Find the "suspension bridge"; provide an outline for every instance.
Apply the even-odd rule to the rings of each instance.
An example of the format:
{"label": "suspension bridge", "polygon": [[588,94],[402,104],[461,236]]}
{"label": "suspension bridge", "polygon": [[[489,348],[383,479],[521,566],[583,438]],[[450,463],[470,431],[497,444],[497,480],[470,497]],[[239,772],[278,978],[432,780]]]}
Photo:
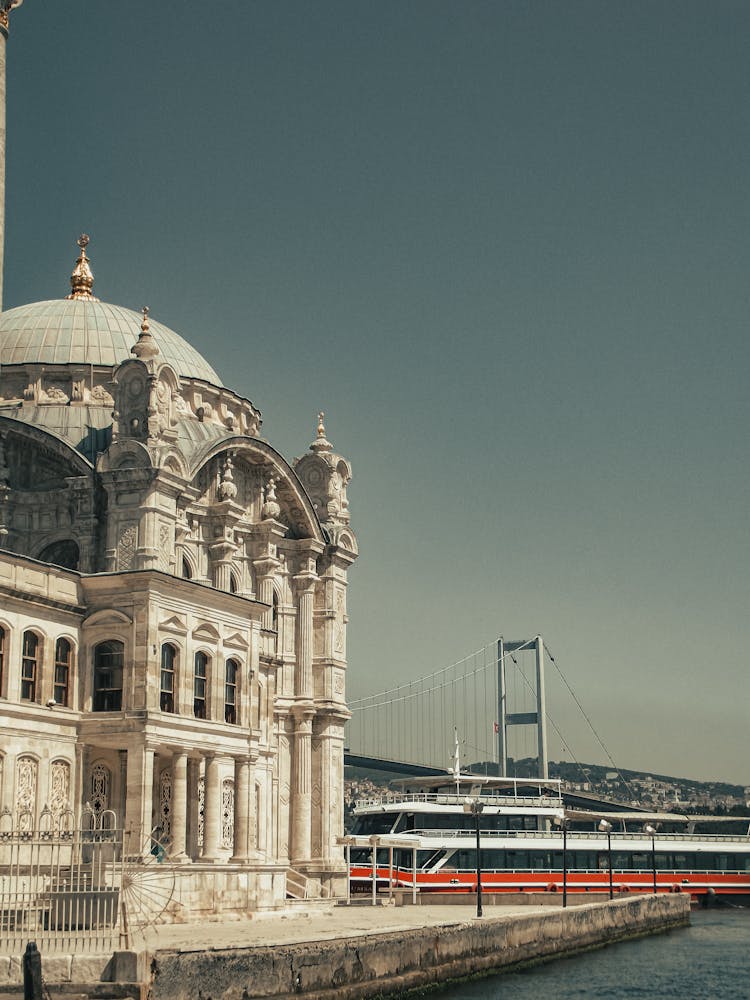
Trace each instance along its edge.
{"label": "suspension bridge", "polygon": [[533,759],[535,775],[548,777],[547,732],[550,728],[567,759],[575,761],[575,755],[546,707],[545,676],[549,663],[577,706],[608,761],[617,768],[576,695],[561,670],[548,645],[538,635],[530,639],[514,641],[501,638],[425,676],[406,681],[380,692],[349,703],[352,717],[347,726],[346,764],[408,775],[441,774],[459,767],[479,773],[514,776],[515,761]]}

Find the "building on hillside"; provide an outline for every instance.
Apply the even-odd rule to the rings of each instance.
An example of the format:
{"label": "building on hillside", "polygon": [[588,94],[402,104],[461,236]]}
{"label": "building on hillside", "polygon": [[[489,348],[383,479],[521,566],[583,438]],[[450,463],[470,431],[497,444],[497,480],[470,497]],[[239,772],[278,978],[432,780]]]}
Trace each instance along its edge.
{"label": "building on hillside", "polygon": [[67,298],[13,308],[0,318],[0,829],[80,817],[87,802],[96,815],[111,810],[147,853],[157,839],[180,868],[180,899],[195,917],[215,905],[240,911],[281,904],[290,867],[331,889],[344,878],[343,856],[335,838],[342,833],[348,568],[358,553],[346,501],[351,468],[326,439],[321,413],[316,438],[305,456],[289,464],[260,434],[261,416],[254,404],[223,385],[212,367],[181,336],[147,316],[96,300],[84,236]]}

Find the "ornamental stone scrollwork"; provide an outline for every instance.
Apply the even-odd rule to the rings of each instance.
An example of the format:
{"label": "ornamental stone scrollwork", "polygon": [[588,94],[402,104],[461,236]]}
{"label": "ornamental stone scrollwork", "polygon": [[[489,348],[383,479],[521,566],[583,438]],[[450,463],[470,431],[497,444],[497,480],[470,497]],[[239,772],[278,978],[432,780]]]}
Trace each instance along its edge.
{"label": "ornamental stone scrollwork", "polygon": [[24,833],[32,830],[36,820],[36,806],[38,771],[38,763],[34,758],[27,756],[22,756],[17,759],[16,806],[18,818],[18,826]]}
{"label": "ornamental stone scrollwork", "polygon": [[222,822],[222,846],[225,848],[232,848],[234,841],[234,783],[232,779],[225,779],[222,784],[222,789],[221,806],[222,812],[221,816]]}
{"label": "ornamental stone scrollwork", "polygon": [[171,836],[172,802],[173,787],[171,770],[165,767],[160,774],[159,793],[159,809],[156,835],[158,840],[163,844],[167,843]]}
{"label": "ornamental stone scrollwork", "polygon": [[111,775],[109,769],[100,763],[93,766],[91,770],[90,781],[90,791],[89,804],[96,817],[109,808],[111,781]]}
{"label": "ornamental stone scrollwork", "polygon": [[70,809],[71,768],[69,762],[62,760],[56,760],[51,763],[50,770],[50,789],[48,802],[50,811],[55,821],[59,821],[60,817]]}
{"label": "ornamental stone scrollwork", "polygon": [[205,777],[200,777],[198,784],[198,821],[197,842],[199,847],[202,848],[204,843],[205,817]]}
{"label": "ornamental stone scrollwork", "polygon": [[103,406],[114,406],[114,398],[103,385],[99,384],[91,388],[90,397],[94,402]]}

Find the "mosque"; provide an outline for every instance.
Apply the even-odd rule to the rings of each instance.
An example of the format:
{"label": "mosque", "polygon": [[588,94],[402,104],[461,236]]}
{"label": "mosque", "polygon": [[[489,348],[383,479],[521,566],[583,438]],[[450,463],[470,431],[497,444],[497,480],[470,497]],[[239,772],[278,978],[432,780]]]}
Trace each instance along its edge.
{"label": "mosque", "polygon": [[[225,386],[210,364],[182,336],[148,316],[96,299],[87,236],[81,236],[67,296],[0,312],[0,832],[105,816],[130,833],[146,855],[156,842],[179,871],[180,900],[195,919],[213,912],[245,912],[282,905],[288,893],[334,894],[346,878],[338,837],[342,832],[348,570],[358,552],[346,495],[352,467],[328,442],[321,413],[315,438],[304,456],[289,463],[264,439],[260,412],[251,401]],[[0,24],[3,81],[8,4]]]}

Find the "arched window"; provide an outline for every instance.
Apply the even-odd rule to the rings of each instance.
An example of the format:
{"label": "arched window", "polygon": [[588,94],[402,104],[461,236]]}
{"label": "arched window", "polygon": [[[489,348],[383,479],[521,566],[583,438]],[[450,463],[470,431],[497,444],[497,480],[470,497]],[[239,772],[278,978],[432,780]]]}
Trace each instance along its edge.
{"label": "arched window", "polygon": [[237,594],[239,591],[239,579],[237,574],[233,570],[230,574],[229,587],[229,592],[232,594]]}
{"label": "arched window", "polygon": [[36,701],[38,676],[39,652],[39,638],[34,632],[28,631],[23,634],[21,677],[21,700]]}
{"label": "arched window", "polygon": [[4,628],[0,627],[0,697],[2,697],[5,689],[5,657],[6,633]]}
{"label": "arched window", "polygon": [[124,644],[118,640],[108,640],[97,645],[94,650],[93,712],[121,711],[122,706],[123,673],[124,659]]}
{"label": "arched window", "polygon": [[239,664],[233,659],[226,660],[225,673],[225,722],[233,724],[237,724],[238,720],[237,713],[237,684],[239,669]]}
{"label": "arched window", "polygon": [[274,589],[272,600],[272,629],[278,631],[279,607],[279,598],[277,593]]}
{"label": "arched window", "polygon": [[193,574],[191,565],[187,558],[183,556],[182,563],[182,577],[186,579],[192,579]]}
{"label": "arched window", "polygon": [[55,651],[54,684],[53,698],[56,703],[67,708],[69,704],[69,691],[72,657],[72,645],[66,638],[59,638],[56,643]]}
{"label": "arched window", "polygon": [[195,653],[194,662],[194,717],[201,719],[207,719],[207,692],[209,659],[206,653],[199,651]]}
{"label": "arched window", "polygon": [[175,674],[176,650],[170,643],[164,643],[161,650],[160,707],[162,711],[173,713],[175,709],[174,695],[175,691]]}

